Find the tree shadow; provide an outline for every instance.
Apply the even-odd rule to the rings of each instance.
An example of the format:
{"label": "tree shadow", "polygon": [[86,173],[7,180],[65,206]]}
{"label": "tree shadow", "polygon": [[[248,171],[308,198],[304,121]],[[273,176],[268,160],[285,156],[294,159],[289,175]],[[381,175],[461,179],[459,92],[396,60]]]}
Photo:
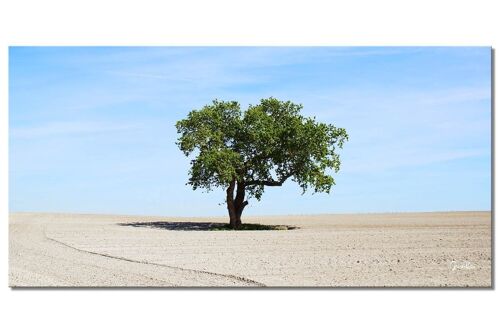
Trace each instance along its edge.
{"label": "tree shadow", "polygon": [[[227,223],[210,222],[178,222],[158,221],[156,222],[140,222],[118,223],[119,226],[140,227],[147,228],[180,231],[232,231],[232,230]],[[288,230],[299,229],[295,226],[285,225],[273,225],[251,224],[243,224],[239,230],[245,231],[246,230]]]}

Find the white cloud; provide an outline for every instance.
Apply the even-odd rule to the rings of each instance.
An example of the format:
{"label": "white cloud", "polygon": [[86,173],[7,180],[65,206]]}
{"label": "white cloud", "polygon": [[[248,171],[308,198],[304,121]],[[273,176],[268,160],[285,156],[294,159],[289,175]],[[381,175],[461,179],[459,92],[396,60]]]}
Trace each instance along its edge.
{"label": "white cloud", "polygon": [[118,123],[95,122],[83,121],[68,121],[66,122],[52,122],[33,126],[15,127],[10,129],[10,137],[16,139],[30,139],[42,137],[72,135],[91,134],[111,132],[124,131],[138,128],[138,125],[134,124]]}
{"label": "white cloud", "polygon": [[437,151],[431,150],[426,150],[421,148],[405,149],[403,147],[395,148],[391,148],[387,147],[383,149],[379,147],[378,149],[363,151],[363,156],[344,155],[342,169],[342,173],[373,173],[386,171],[404,167],[416,167],[462,159],[491,156],[491,151],[483,148],[473,149],[457,149]]}
{"label": "white cloud", "polygon": [[478,101],[487,100],[491,99],[491,89],[488,87],[474,87],[472,88],[462,88],[451,90],[438,91],[431,93],[421,94],[421,97],[416,100],[425,105],[439,105],[457,103],[473,101]]}

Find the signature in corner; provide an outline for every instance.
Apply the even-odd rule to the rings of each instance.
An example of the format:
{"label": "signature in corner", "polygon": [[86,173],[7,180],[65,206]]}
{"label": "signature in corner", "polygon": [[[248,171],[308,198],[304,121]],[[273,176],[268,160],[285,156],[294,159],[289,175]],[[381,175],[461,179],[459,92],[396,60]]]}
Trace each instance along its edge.
{"label": "signature in corner", "polygon": [[475,265],[470,262],[466,260],[452,260],[449,264],[449,266],[452,271],[461,270],[468,270],[475,269]]}

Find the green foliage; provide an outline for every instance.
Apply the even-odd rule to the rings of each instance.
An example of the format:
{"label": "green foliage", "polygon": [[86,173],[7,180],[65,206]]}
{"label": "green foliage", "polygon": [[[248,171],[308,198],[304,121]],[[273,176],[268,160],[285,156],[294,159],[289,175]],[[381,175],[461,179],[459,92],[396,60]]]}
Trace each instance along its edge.
{"label": "green foliage", "polygon": [[[270,225],[254,224],[250,224],[246,223],[241,225],[238,229],[238,230],[243,231],[247,230],[250,231],[258,231],[262,230],[264,231],[271,230],[278,231],[293,230],[298,228],[294,226],[282,225]],[[223,225],[217,224],[219,225],[214,225],[209,228],[210,231],[225,231],[234,230],[230,225],[226,224],[221,224]]]}
{"label": "green foliage", "polygon": [[335,149],[342,148],[348,137],[345,129],[318,122],[313,118],[307,118],[299,114],[303,106],[287,101],[283,102],[273,98],[264,99],[257,105],[250,105],[246,112],[241,111],[239,103],[214,100],[212,104],[190,112],[186,119],[181,120],[176,123],[177,130],[180,135],[177,144],[186,156],[194,155],[189,173],[190,177],[188,182],[194,189],[201,188],[210,190],[214,187],[227,187],[234,181],[245,185],[245,190],[250,196],[260,200],[265,186],[280,186],[288,179],[297,182],[304,192],[310,187],[316,192],[328,192],[335,183],[334,178],[326,171],[331,170],[338,173],[340,166],[340,159]]}

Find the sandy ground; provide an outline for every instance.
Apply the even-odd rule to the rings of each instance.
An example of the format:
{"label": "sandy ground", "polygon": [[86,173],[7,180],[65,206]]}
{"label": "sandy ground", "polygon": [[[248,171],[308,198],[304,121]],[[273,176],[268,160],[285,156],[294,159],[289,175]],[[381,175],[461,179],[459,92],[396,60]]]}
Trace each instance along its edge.
{"label": "sandy ground", "polygon": [[9,285],[13,287],[74,286],[122,287],[163,286],[334,286],[338,287],[415,286],[435,287],[458,286],[491,287],[491,212],[449,212],[443,213],[367,214],[257,217],[246,217],[243,222],[250,223],[292,225],[299,228],[292,230],[262,231],[218,231],[196,230],[204,222],[225,222],[225,218],[182,218],[69,214],[27,213],[10,214],[9,233]]}

